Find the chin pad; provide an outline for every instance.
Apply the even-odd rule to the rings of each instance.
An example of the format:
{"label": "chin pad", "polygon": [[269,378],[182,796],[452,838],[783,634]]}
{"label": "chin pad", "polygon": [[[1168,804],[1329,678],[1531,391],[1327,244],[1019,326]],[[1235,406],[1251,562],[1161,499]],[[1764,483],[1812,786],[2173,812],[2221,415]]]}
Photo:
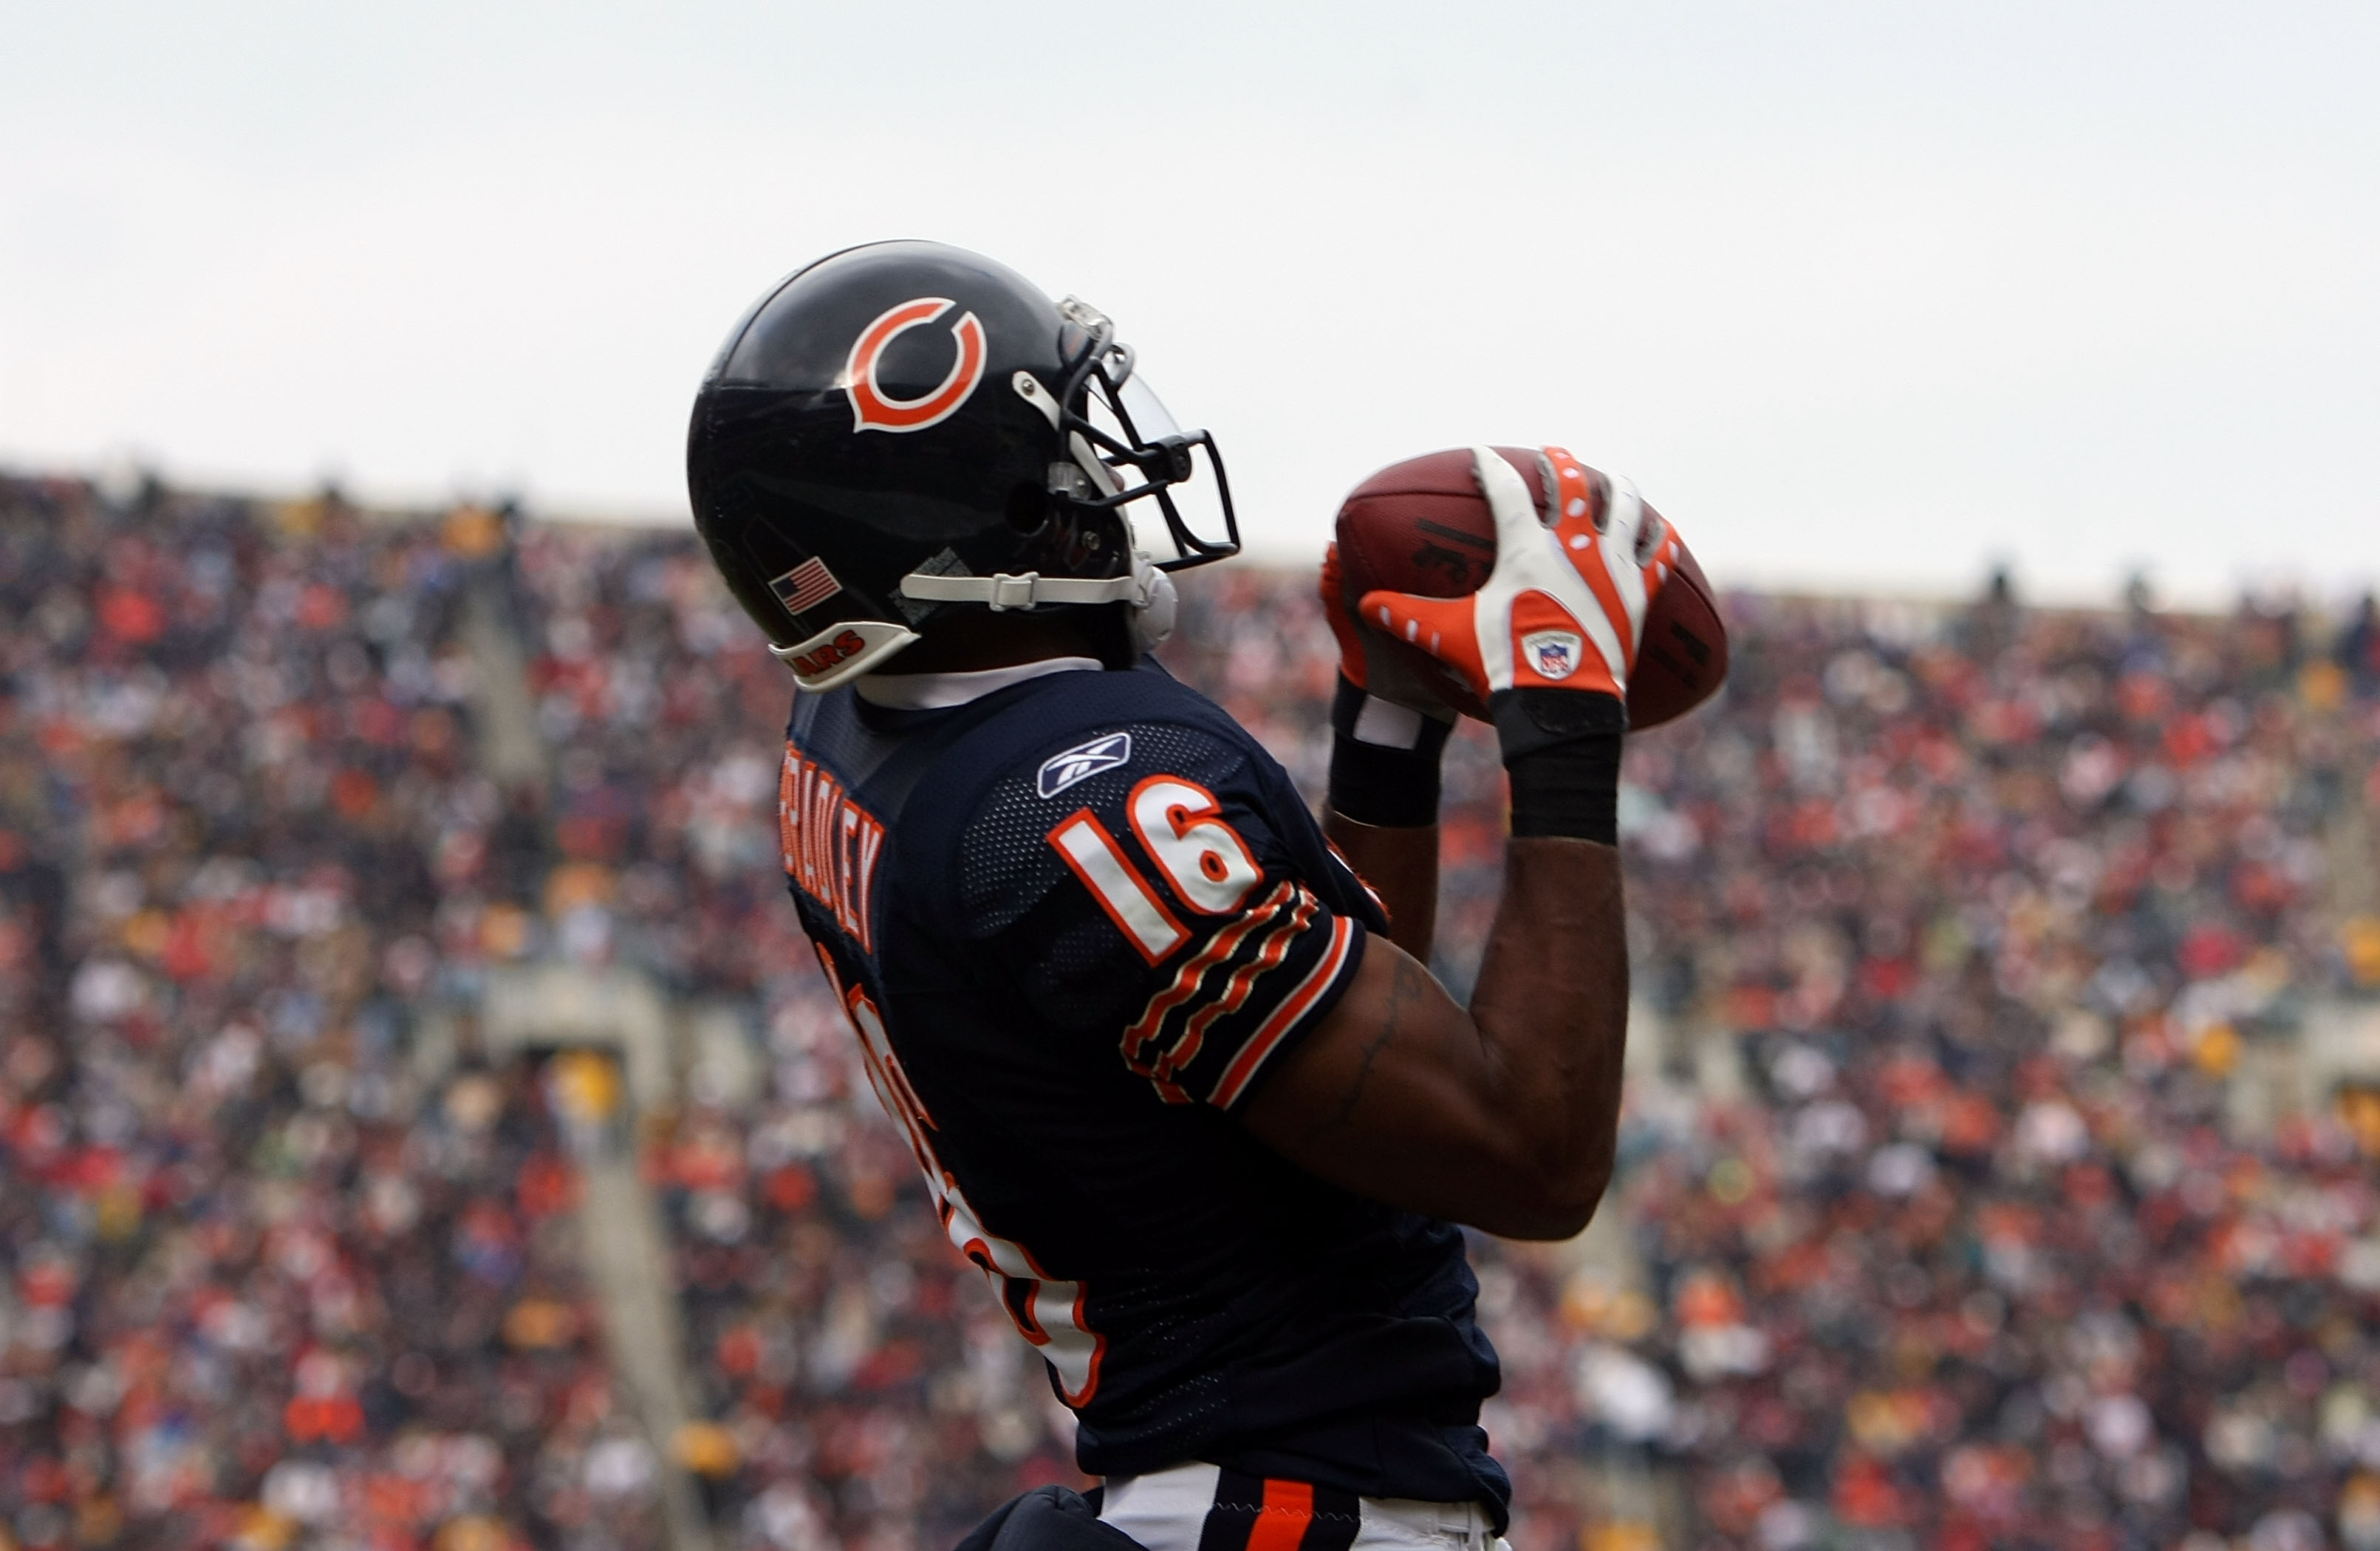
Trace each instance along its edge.
{"label": "chin pad", "polygon": [[1135,592],[1129,607],[1130,634],[1135,655],[1154,650],[1169,637],[1175,627],[1178,612],[1178,594],[1171,576],[1154,566],[1144,552],[1135,551],[1134,559]]}

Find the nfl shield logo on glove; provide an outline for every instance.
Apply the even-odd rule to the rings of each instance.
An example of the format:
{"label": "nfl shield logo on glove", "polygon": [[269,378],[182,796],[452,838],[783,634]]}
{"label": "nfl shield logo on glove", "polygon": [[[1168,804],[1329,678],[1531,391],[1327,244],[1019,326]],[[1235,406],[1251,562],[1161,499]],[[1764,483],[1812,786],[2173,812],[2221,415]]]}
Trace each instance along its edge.
{"label": "nfl shield logo on glove", "polygon": [[1576,633],[1556,630],[1541,630],[1523,636],[1520,645],[1526,662],[1539,676],[1550,680],[1561,680],[1571,675],[1578,665],[1583,640]]}

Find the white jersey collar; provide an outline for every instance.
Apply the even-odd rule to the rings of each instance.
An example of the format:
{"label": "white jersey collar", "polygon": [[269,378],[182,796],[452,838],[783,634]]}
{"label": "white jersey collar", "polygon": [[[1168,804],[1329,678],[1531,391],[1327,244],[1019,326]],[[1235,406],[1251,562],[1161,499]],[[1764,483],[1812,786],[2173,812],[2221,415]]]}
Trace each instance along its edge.
{"label": "white jersey collar", "polygon": [[913,710],[939,709],[961,706],[1017,683],[1061,673],[1101,670],[1098,660],[1082,656],[1063,656],[987,670],[921,673],[868,673],[855,680],[853,686],[860,698],[873,705],[892,709]]}

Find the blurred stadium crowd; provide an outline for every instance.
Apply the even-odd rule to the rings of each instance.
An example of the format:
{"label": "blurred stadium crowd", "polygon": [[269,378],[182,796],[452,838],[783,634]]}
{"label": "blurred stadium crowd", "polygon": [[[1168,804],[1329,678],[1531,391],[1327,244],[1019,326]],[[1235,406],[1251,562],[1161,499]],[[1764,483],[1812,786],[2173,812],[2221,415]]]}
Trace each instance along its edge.
{"label": "blurred stadium crowd", "polygon": [[[690,1470],[722,1546],[932,1551],[1014,1490],[1073,1476],[1067,1427],[1027,1351],[943,1239],[783,900],[772,806],[789,686],[685,538],[584,533],[468,507],[417,522],[370,521],[332,496],[285,505],[23,479],[0,481],[0,1543],[34,1546],[631,1547],[659,1544],[663,1466]],[[1507,1369],[1487,1423],[1519,1486],[1516,1551],[1631,1551],[1661,1536],[1718,1546],[2380,1547],[2380,1098],[2357,1088],[2277,1109],[2255,1097],[2312,1012],[2380,993],[2366,806],[2380,806],[2380,626],[2371,611],[2319,636],[2295,615],[2058,614],[1735,598],[1736,673],[1722,704],[1633,748],[1623,805],[1641,1005],[1621,1181],[1583,1246],[1478,1245],[1483,1310]],[[638,1162],[665,1215],[699,1423],[653,1443],[623,1393],[584,1275],[566,1114],[589,1086],[571,1060],[497,1060],[473,1024],[487,975],[538,961],[636,968],[674,998],[735,1009],[749,1052],[694,1051],[669,1104],[635,1118]],[[1209,690],[1318,791],[1333,650],[1302,578],[1233,567],[1189,579],[1174,669]],[[1441,973],[1463,985],[1492,911],[1501,822],[1492,745],[1466,733],[1451,757]],[[480,759],[489,659],[461,621],[476,597],[521,641],[547,776],[502,783]]]}

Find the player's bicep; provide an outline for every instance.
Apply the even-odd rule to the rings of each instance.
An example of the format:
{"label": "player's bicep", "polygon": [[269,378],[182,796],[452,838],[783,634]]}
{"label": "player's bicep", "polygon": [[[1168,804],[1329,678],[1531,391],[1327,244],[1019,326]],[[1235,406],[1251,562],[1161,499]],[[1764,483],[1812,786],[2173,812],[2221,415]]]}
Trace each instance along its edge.
{"label": "player's bicep", "polygon": [[1287,1053],[1243,1113],[1244,1123],[1261,1142],[1309,1171],[1354,1193],[1400,1206],[1466,1221],[1492,1220],[1498,1194],[1526,1169],[1495,1112],[1491,1055],[1468,1015],[1424,967],[1392,943],[1376,937],[1343,995],[1296,1048]]}

